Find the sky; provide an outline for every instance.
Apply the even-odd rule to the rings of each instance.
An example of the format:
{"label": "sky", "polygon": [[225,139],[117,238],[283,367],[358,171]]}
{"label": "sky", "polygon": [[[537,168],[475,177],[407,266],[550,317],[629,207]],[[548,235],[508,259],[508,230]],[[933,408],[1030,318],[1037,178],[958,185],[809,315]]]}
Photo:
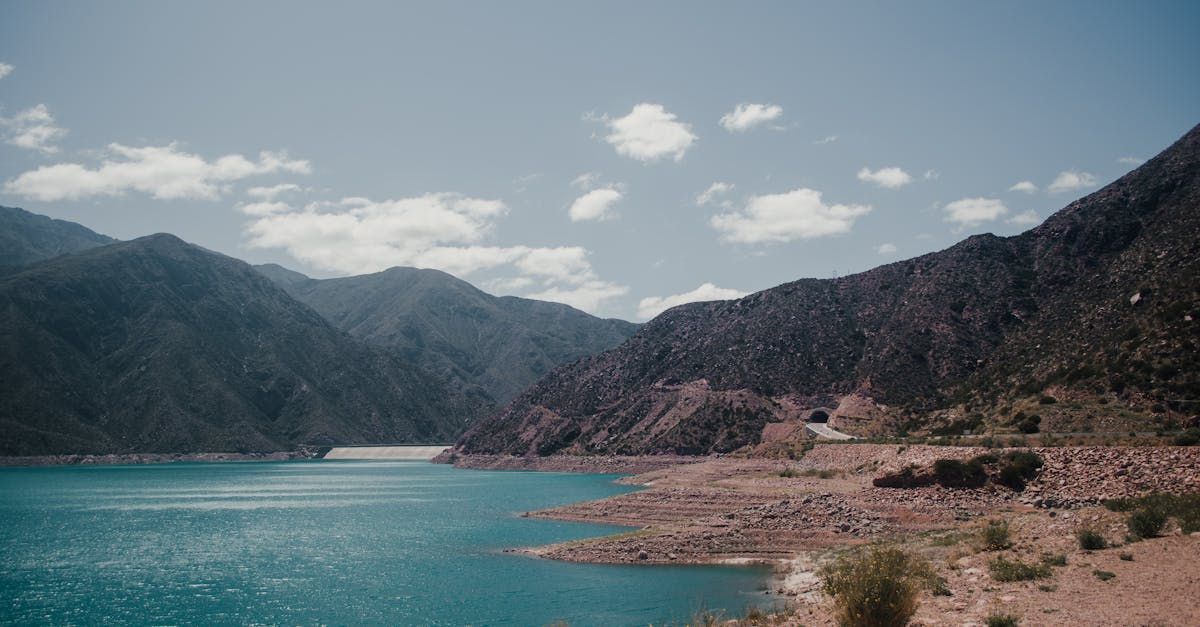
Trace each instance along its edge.
{"label": "sky", "polygon": [[800,278],[839,276],[942,249],[974,233],[1017,234],[1152,157],[1200,121],[1200,2],[1181,2],[429,2],[4,2],[0,12],[0,203],[76,222],[123,240],[162,231],[252,263],[276,263],[321,278],[374,272],[396,265],[441,268],[487,291],[563,302],[597,315],[641,321],[684,301],[731,298]]}

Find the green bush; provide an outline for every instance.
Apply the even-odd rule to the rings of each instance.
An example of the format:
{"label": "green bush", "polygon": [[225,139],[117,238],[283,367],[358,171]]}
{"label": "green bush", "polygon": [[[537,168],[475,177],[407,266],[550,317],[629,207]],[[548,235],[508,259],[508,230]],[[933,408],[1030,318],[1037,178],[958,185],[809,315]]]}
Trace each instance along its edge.
{"label": "green bush", "polygon": [[987,617],[986,622],[987,627],[1016,627],[1019,623],[1019,618],[1013,615],[1007,614],[994,614]]}
{"label": "green bush", "polygon": [[933,578],[932,571],[925,561],[900,549],[876,545],[841,557],[821,571],[824,590],[834,599],[836,622],[844,627],[899,627],[907,624],[916,611],[919,593]]}
{"label": "green bush", "polygon": [[1127,521],[1130,532],[1136,538],[1151,538],[1160,534],[1167,521],[1167,516],[1162,509],[1155,507],[1141,507],[1130,514]]}
{"label": "green bush", "polygon": [[1055,554],[1047,553],[1042,556],[1041,563],[1048,566],[1056,566],[1061,567],[1067,565],[1067,558],[1065,554]]}
{"label": "green bush", "polygon": [[1080,548],[1089,551],[1107,549],[1107,542],[1103,535],[1096,531],[1090,528],[1083,528],[1078,530],[1076,534]]}
{"label": "green bush", "polygon": [[1002,557],[998,557],[989,562],[989,568],[992,578],[999,582],[1011,582],[1032,580],[1046,578],[1051,575],[1050,567],[1043,564],[1027,564],[1017,560],[1007,560]]}
{"label": "green bush", "polygon": [[1119,558],[1123,561],[1133,561],[1134,557],[1132,553],[1123,552],[1119,554]]}
{"label": "green bush", "polygon": [[1115,573],[1110,572],[1097,569],[1098,570],[1093,570],[1093,575],[1102,581],[1108,581],[1116,577]]}
{"label": "green bush", "polygon": [[934,464],[934,473],[937,483],[946,487],[981,487],[987,482],[987,474],[982,464],[974,460],[965,462],[955,459],[937,459]]}
{"label": "green bush", "polygon": [[1006,549],[1012,546],[1010,538],[1009,527],[1008,522],[1003,520],[992,520],[981,530],[981,539],[984,550],[989,551],[997,551]]}
{"label": "green bush", "polygon": [[1057,403],[1057,399],[1054,397],[1048,395],[1044,395],[1039,398],[1039,404],[1045,405],[1049,405]]}
{"label": "green bush", "polygon": [[1195,446],[1200,444],[1200,428],[1191,428],[1178,435],[1174,438],[1173,443],[1178,446]]}
{"label": "green bush", "polygon": [[1188,533],[1200,531],[1200,494],[1195,493],[1180,495],[1161,493],[1156,493],[1141,497],[1111,500],[1104,503],[1111,511],[1124,512],[1131,512],[1140,508],[1149,508],[1158,510],[1166,515],[1177,519],[1183,532]]}
{"label": "green bush", "polygon": [[1044,464],[1044,460],[1038,455],[1030,451],[1016,451],[1003,456],[1001,469],[995,481],[1015,491],[1023,491],[1027,482],[1035,478]]}

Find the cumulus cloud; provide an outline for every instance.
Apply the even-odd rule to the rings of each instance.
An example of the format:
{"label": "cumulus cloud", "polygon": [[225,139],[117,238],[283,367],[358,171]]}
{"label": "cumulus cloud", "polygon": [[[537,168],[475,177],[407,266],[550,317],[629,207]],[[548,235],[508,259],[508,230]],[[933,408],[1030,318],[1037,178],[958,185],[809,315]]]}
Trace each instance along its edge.
{"label": "cumulus cloud", "polygon": [[1023,180],[1011,186],[1007,191],[1016,192],[1022,192],[1028,194],[1032,194],[1038,192],[1038,187],[1032,182],[1027,180]]}
{"label": "cumulus cloud", "polygon": [[0,63],[0,79],[2,79],[8,75],[14,70],[14,66],[4,63]]}
{"label": "cumulus cloud", "polygon": [[661,104],[641,103],[636,105],[628,115],[613,119],[601,118],[608,125],[610,132],[604,139],[621,155],[645,162],[653,162],[668,157],[679,162],[697,139],[689,124],[678,121],[677,116],[667,111]]}
{"label": "cumulus cloud", "polygon": [[67,130],[56,125],[55,119],[44,104],[39,104],[33,107],[17,113],[13,116],[8,118],[0,118],[0,123],[6,130],[6,142],[12,145],[27,149],[36,150],[48,155],[58,153],[58,148],[54,144],[67,134]]}
{"label": "cumulus cloud", "polygon": [[813,144],[818,145],[824,145],[832,143],[838,140],[838,135],[830,135],[821,139],[813,141]]}
{"label": "cumulus cloud", "polygon": [[351,196],[337,201],[316,202],[295,210],[284,203],[266,202],[240,206],[241,210],[256,217],[243,228],[250,248],[281,248],[295,258],[318,269],[343,274],[359,274],[379,271],[394,266],[412,266],[438,269],[461,276],[480,271],[507,267],[515,276],[496,280],[489,287],[506,291],[536,289],[529,297],[553,300],[593,311],[605,300],[623,294],[628,288],[601,280],[594,271],[585,248],[574,246],[547,247],[487,245],[497,220],[507,214],[508,208],[502,201],[473,198],[453,193],[434,193],[394,200],[379,201]]}
{"label": "cumulus cloud", "polygon": [[888,255],[893,254],[897,252],[897,248],[894,244],[890,243],[883,243],[877,247],[877,253],[881,255]]}
{"label": "cumulus cloud", "polygon": [[745,296],[746,292],[734,289],[722,288],[706,282],[697,288],[689,292],[661,297],[649,297],[641,299],[638,306],[637,314],[639,318],[644,319],[652,318],[670,308],[683,304],[695,302],[736,299]]}
{"label": "cumulus cloud", "polygon": [[965,198],[947,204],[943,209],[945,213],[945,221],[956,223],[963,227],[970,227],[995,220],[1008,213],[1008,210],[1000,200],[983,198]]}
{"label": "cumulus cloud", "polygon": [[896,189],[908,184],[912,181],[912,177],[902,169],[898,167],[886,167],[872,172],[869,168],[864,167],[857,174],[857,178],[861,181],[867,182],[883,188]]}
{"label": "cumulus cloud", "polygon": [[573,286],[557,286],[525,295],[529,298],[563,303],[584,311],[595,312],[601,307],[604,302],[628,293],[628,287],[605,281],[595,279]]}
{"label": "cumulus cloud", "polygon": [[1038,224],[1042,221],[1039,215],[1033,210],[1027,210],[1008,219],[1007,222],[1019,226],[1030,226]]}
{"label": "cumulus cloud", "polygon": [[249,188],[246,192],[248,196],[261,200],[273,200],[278,196],[285,193],[300,191],[301,187],[292,183],[283,183],[268,187],[262,186]]}
{"label": "cumulus cloud", "polygon": [[615,216],[611,211],[611,206],[622,198],[621,192],[611,187],[589,191],[575,200],[567,211],[572,222],[610,219]]}
{"label": "cumulus cloud", "polygon": [[1052,194],[1065,192],[1074,191],[1095,186],[1097,182],[1095,176],[1089,173],[1072,170],[1061,172],[1048,187],[1047,191]]}
{"label": "cumulus cloud", "polygon": [[857,218],[871,211],[871,207],[864,205],[828,205],[822,202],[821,192],[806,188],[800,188],[789,192],[751,197],[743,209],[713,216],[710,221],[711,226],[721,232],[725,241],[748,244],[791,241],[848,233]]}
{"label": "cumulus cloud", "polygon": [[940,179],[940,172],[933,169],[929,169],[923,174],[923,178],[928,181]]}
{"label": "cumulus cloud", "polygon": [[703,192],[696,196],[695,202],[698,206],[702,206],[715,203],[717,197],[727,194],[735,188],[734,184],[722,182],[714,182]]}
{"label": "cumulus cloud", "polygon": [[229,183],[252,176],[280,172],[307,174],[311,171],[308,161],[290,159],[284,152],[261,152],[256,162],[238,154],[225,155],[213,161],[180,150],[176,143],[163,146],[131,147],[113,143],[108,146],[107,155],[98,167],[91,168],[75,163],[65,163],[41,167],[24,173],[5,184],[6,192],[41,201],[75,200],[95,196],[116,196],[131,191],[145,193],[157,199],[193,199],[216,200],[225,192]]}
{"label": "cumulus cloud", "polygon": [[781,107],[773,104],[739,103],[732,112],[727,113],[720,118],[720,125],[730,132],[743,132],[780,117],[783,111]]}
{"label": "cumulus cloud", "polygon": [[1118,159],[1118,163],[1135,167],[1142,165],[1146,160],[1141,158],[1130,156],[1126,156]]}

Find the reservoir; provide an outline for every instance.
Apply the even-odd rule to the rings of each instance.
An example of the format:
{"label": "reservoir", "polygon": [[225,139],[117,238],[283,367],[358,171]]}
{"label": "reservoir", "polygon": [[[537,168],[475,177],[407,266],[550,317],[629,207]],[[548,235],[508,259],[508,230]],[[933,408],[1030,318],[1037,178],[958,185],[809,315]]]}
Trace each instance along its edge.
{"label": "reservoir", "polygon": [[727,615],[739,615],[748,607],[772,602],[762,591],[771,576],[766,569],[681,566],[616,566],[563,563],[504,553],[505,548],[537,545],[629,531],[622,528],[520,518],[520,512],[617,494],[632,489],[612,483],[614,476],[465,470],[422,462],[308,461],[304,462],[0,468],[0,623],[263,624],[543,625],[565,620],[571,625],[639,625],[686,621],[698,607],[727,609]]}

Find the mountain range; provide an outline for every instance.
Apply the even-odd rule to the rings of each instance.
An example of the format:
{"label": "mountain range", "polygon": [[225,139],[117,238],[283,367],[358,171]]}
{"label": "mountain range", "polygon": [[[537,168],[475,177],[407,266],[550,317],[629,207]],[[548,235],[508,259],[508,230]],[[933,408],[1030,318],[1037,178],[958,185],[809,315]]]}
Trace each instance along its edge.
{"label": "mountain range", "polygon": [[10,262],[0,274],[0,427],[0,454],[265,452],[312,444],[452,441],[474,420],[495,408],[497,399],[571,358],[615,345],[633,332],[634,324],[595,318],[564,305],[490,296],[442,272],[397,268],[375,275],[320,281],[276,266],[257,268],[162,233],[121,243],[73,223],[0,206],[0,258]]}
{"label": "mountain range", "polygon": [[1013,237],[975,235],[948,249],[833,280],[802,279],[731,301],[685,304],[664,312],[615,349],[557,368],[502,409],[474,425],[458,443],[459,453],[727,453],[791,433],[806,419],[817,414],[858,433],[894,433],[917,429],[955,433],[1022,420],[1025,408],[1064,402],[1054,411],[1061,431],[1081,429],[1103,416],[1125,413],[1137,427],[1195,414],[1200,392],[1196,318],[1200,317],[1200,130],[1198,126],[1161,154],[1110,185],[1065,207],[1034,229]]}

